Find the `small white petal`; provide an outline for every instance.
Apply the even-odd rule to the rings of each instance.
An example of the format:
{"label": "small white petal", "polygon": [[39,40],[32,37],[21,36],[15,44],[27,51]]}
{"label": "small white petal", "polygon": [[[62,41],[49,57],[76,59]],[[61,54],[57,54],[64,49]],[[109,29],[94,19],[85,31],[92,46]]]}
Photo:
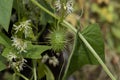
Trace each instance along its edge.
{"label": "small white petal", "polygon": [[54,56],[49,59],[49,64],[52,64],[55,68],[59,63],[58,59]]}
{"label": "small white petal", "polygon": [[16,37],[12,37],[12,43],[13,41],[12,46],[13,46],[20,52],[18,53],[24,52],[28,52],[26,50],[27,46],[27,42],[26,42],[21,39]]}
{"label": "small white petal", "polygon": [[55,1],[55,7],[56,11],[59,11],[61,8],[61,4],[60,0],[56,0],[58,1]]}
{"label": "small white petal", "polygon": [[25,38],[29,36],[30,32],[30,30],[31,30],[33,29],[29,26],[31,26],[30,22],[32,21],[30,20],[25,20],[27,21],[20,22],[20,24],[18,26],[14,24],[13,26],[16,34],[17,33],[20,31],[24,31],[23,32],[25,36]]}
{"label": "small white petal", "polygon": [[72,1],[68,1],[66,4],[67,15],[68,14],[69,14],[73,12],[73,2]]}
{"label": "small white petal", "polygon": [[41,62],[44,63],[49,59],[49,57],[46,53],[43,57]]}
{"label": "small white petal", "polygon": [[14,53],[10,52],[9,53],[7,56],[8,61],[12,62],[12,60],[17,58],[17,57]]}

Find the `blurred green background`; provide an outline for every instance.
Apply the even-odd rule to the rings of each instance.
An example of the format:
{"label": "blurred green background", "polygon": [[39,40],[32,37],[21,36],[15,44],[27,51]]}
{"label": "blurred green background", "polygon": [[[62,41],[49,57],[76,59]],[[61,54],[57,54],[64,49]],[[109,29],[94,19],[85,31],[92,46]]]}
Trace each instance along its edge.
{"label": "blurred green background", "polygon": [[[78,27],[78,25],[81,25],[81,29],[89,24],[94,23],[98,23],[100,26],[102,33],[104,39],[106,60],[105,62],[108,67],[113,74],[117,79],[118,80],[120,80],[120,0],[75,0],[75,2],[74,9],[75,7],[74,13],[70,14],[72,15],[67,16],[66,20],[67,20],[75,26]],[[74,74],[75,75],[70,78],[70,80],[75,80],[74,79],[71,79],[74,77],[75,79],[76,80],[111,80],[104,71],[101,66],[90,65],[86,65],[81,69],[80,70],[75,72]]]}

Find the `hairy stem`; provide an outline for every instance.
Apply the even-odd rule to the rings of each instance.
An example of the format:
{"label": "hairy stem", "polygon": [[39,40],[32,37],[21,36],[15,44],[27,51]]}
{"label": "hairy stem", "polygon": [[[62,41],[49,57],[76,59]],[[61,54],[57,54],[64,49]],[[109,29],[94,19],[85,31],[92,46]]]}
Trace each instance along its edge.
{"label": "hairy stem", "polygon": [[[112,80],[117,80],[115,78],[109,70],[102,60],[97,53],[88,42],[80,32],[79,31],[79,36],[82,41],[83,41],[86,46],[92,53],[101,65],[106,73],[107,73]],[[59,20],[60,18],[45,8],[35,0],[30,0],[41,9],[56,19]],[[63,22],[61,24],[66,27],[70,29],[72,30],[70,31],[73,31],[76,35],[77,31],[75,27],[74,27],[66,21],[64,19]]]}

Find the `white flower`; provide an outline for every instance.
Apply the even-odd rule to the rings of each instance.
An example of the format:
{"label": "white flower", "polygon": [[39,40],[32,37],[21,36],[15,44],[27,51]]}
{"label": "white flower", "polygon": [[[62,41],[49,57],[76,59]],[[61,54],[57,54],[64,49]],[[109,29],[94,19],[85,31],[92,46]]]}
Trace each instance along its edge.
{"label": "white flower", "polygon": [[41,62],[45,63],[49,58],[49,57],[46,53],[43,57]]}
{"label": "white flower", "polygon": [[57,52],[56,55],[59,56],[60,56],[60,53]]}
{"label": "white flower", "polygon": [[9,53],[7,56],[8,61],[12,62],[14,58],[15,60],[17,57],[14,53],[10,52]]}
{"label": "white flower", "polygon": [[58,1],[55,1],[55,7],[56,11],[59,11],[61,8],[61,4],[60,0],[56,0]]}
{"label": "white flower", "polygon": [[25,38],[29,36],[30,32],[30,30],[33,28],[30,27],[31,23],[30,25],[31,20],[27,20],[19,23],[21,24],[19,25],[18,26],[14,24],[13,26],[15,31],[17,31],[14,33],[20,32],[18,31],[23,31],[23,32],[25,36]]}
{"label": "white flower", "polygon": [[25,62],[26,64],[27,60],[23,58],[22,59],[18,58],[19,60],[15,62],[11,62],[10,65],[11,67],[17,69],[15,70],[19,71],[23,70],[23,67],[25,67]]}
{"label": "white flower", "polygon": [[24,70],[23,69],[23,68],[25,64],[27,61],[27,60],[21,57],[17,57],[14,53],[10,52],[9,53],[7,56],[7,58],[9,62],[10,67],[13,68],[14,68],[18,71]]}
{"label": "white flower", "polygon": [[67,15],[68,14],[69,14],[73,12],[73,2],[72,1],[68,1],[66,4]]}
{"label": "white flower", "polygon": [[26,42],[21,39],[16,37],[12,37],[12,42],[13,42],[12,46],[13,46],[20,52],[18,53],[24,52],[28,52],[26,50],[27,46],[27,42]]}
{"label": "white flower", "polygon": [[19,71],[23,70],[23,68],[25,64],[27,61],[26,59],[22,58],[22,60],[16,63],[18,63],[18,70],[19,68],[18,72]]}
{"label": "white flower", "polygon": [[54,56],[49,59],[49,64],[52,64],[55,68],[59,63],[58,59]]}

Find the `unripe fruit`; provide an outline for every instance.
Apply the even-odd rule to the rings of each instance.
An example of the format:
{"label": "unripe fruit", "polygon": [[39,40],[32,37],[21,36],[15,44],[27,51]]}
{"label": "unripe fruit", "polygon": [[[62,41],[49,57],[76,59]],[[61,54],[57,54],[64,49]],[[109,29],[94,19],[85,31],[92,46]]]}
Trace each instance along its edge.
{"label": "unripe fruit", "polygon": [[50,43],[52,47],[53,50],[57,52],[58,52],[64,49],[65,48],[66,40],[66,35],[64,30],[60,29],[56,29],[52,31],[51,31],[49,35]]}

